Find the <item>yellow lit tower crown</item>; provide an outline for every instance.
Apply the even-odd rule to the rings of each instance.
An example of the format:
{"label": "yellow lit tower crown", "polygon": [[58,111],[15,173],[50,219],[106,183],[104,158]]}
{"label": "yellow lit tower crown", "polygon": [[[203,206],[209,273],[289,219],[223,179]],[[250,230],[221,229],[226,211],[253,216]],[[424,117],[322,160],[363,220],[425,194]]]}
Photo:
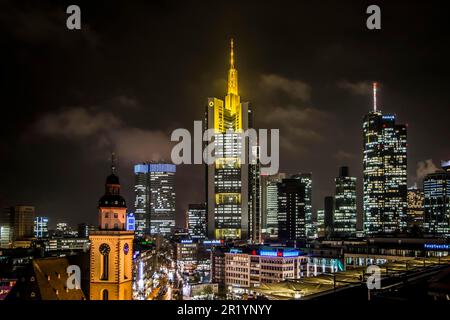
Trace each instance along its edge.
{"label": "yellow lit tower crown", "polygon": [[233,130],[237,132],[242,132],[242,109],[240,97],[238,91],[238,72],[234,64],[234,44],[233,39],[231,39],[230,48],[230,68],[228,73],[227,90],[227,94],[225,97],[225,106],[217,106],[215,112],[215,120],[214,127],[217,132],[224,133],[228,130]]}

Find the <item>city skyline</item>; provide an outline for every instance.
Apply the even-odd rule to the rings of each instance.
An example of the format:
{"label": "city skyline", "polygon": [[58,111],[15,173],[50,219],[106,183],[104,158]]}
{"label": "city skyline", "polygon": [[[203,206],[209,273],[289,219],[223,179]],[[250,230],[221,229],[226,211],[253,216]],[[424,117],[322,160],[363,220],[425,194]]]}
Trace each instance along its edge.
{"label": "city skyline", "polygon": [[327,303],[415,302],[450,301],[450,154],[444,139],[450,135],[448,106],[450,30],[445,11],[433,4],[402,0],[376,3],[324,0],[317,2],[282,0],[276,2],[192,0],[180,3],[175,1],[95,2],[16,2],[5,0],[0,6],[0,36],[4,45],[0,53],[0,91],[3,101],[0,154],[0,302],[64,300],[91,301],[171,301],[161,314],[181,317],[272,316],[287,309],[270,310],[278,300],[289,300],[296,305],[309,301],[317,313]]}
{"label": "city skyline", "polygon": [[[254,103],[257,127],[281,128],[281,173],[313,172],[313,213],[322,208],[323,196],[333,193],[335,172],[341,166],[348,166],[357,178],[359,229],[362,218],[362,196],[361,120],[371,107],[370,85],[372,81],[380,82],[379,101],[381,111],[396,114],[402,123],[408,123],[408,187],[417,181],[417,162],[433,159],[435,166],[448,157],[446,149],[428,141],[449,135],[440,114],[444,113],[446,80],[442,71],[447,62],[441,59],[449,49],[445,41],[438,42],[445,33],[427,17],[418,18],[412,29],[404,26],[405,17],[397,4],[385,5],[384,10],[398,19],[386,21],[386,28],[370,33],[353,20],[360,16],[356,9],[344,6],[341,10],[353,23],[336,15],[332,2],[314,25],[323,37],[317,39],[307,35],[308,19],[305,12],[317,12],[317,8],[304,4],[297,4],[299,17],[294,20],[283,19],[266,5],[259,6],[257,12],[247,20],[242,19],[251,8],[251,3],[240,6],[237,16],[230,18],[220,4],[210,4],[198,9],[200,14],[209,10],[221,13],[218,27],[200,32],[202,22],[187,29],[190,35],[174,36],[187,21],[181,19],[181,9],[152,5],[150,9],[141,3],[142,10],[161,22],[159,13],[167,11],[176,22],[173,28],[166,30],[169,38],[157,37],[150,41],[155,32],[150,27],[117,29],[104,20],[117,15],[121,5],[99,12],[87,4],[85,22],[90,28],[68,36],[62,43],[55,40],[65,31],[50,16],[62,8],[49,6],[43,15],[42,8],[27,5],[32,17],[40,17],[33,23],[48,26],[48,34],[15,32],[8,23],[3,31],[9,43],[25,41],[30,47],[12,47],[1,54],[11,64],[5,68],[9,82],[4,82],[6,104],[12,106],[6,111],[1,163],[3,182],[0,202],[3,207],[27,204],[36,206],[36,215],[49,217],[50,227],[62,220],[74,226],[80,222],[95,223],[96,209],[93,204],[102,192],[99,182],[103,181],[110,151],[116,151],[119,159],[118,171],[122,178],[123,193],[129,205],[133,203],[133,165],[145,161],[168,159],[171,146],[169,136],[172,129],[180,127],[191,129],[194,120],[201,120],[207,96],[221,96],[226,87],[225,78],[227,67],[229,38],[235,37],[243,98]],[[177,224],[181,225],[188,204],[204,202],[203,166],[180,166],[177,172]],[[52,71],[51,76],[59,81],[36,81],[37,61],[29,57],[32,49],[40,49],[43,55],[38,65]],[[29,25],[8,2],[0,18],[3,23],[16,19],[25,31]],[[124,61],[117,61],[116,57],[125,53],[121,47],[125,38],[132,33],[131,45]],[[124,9],[121,18],[124,23],[133,17],[139,26],[144,26],[144,15],[130,16]],[[404,42],[404,48],[395,47],[396,39],[415,32],[417,39]],[[90,44],[81,49],[79,60],[69,52],[84,43]],[[272,28],[258,17],[274,17],[277,24]],[[71,78],[62,66],[70,61],[75,66]],[[332,31],[319,21],[338,24],[343,27]],[[68,60],[44,58],[68,52]],[[21,95],[14,86],[19,80],[27,89]],[[263,36],[248,26],[256,26],[267,31]],[[174,48],[182,46],[185,57],[181,59]],[[426,105],[430,120],[422,116],[421,109]],[[224,28],[227,18],[232,19],[231,29]],[[381,53],[375,56],[372,51],[376,46]],[[405,73],[400,71],[408,66],[414,66]],[[429,50],[418,50],[426,43]],[[86,126],[75,126],[79,122],[86,122]],[[110,40],[111,31],[118,36]],[[24,183],[19,189],[15,181]],[[63,22],[66,17],[63,13],[59,19]],[[408,10],[418,10],[413,4]],[[117,71],[107,71],[113,65]],[[433,11],[432,18],[441,14]],[[418,62],[425,61],[428,69]],[[310,47],[309,53],[300,49]]]}

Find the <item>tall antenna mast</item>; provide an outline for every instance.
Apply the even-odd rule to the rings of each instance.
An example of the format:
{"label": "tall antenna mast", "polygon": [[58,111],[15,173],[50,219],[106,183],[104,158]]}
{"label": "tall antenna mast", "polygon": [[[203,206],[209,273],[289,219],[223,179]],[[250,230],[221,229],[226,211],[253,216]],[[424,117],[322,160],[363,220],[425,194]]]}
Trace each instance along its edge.
{"label": "tall antenna mast", "polygon": [[376,112],[377,110],[377,82],[373,82],[373,111]]}

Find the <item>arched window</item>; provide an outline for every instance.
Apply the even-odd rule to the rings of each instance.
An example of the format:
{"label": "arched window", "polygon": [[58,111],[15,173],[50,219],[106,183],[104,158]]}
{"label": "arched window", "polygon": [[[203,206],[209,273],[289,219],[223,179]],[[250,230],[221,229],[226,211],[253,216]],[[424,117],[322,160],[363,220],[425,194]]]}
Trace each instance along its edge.
{"label": "arched window", "polygon": [[114,225],[114,230],[118,230],[119,228],[118,224],[116,222]]}
{"label": "arched window", "polygon": [[105,288],[102,292],[102,300],[108,300],[108,290],[106,289]]}
{"label": "arched window", "polygon": [[102,269],[101,276],[101,280],[108,280],[109,259],[110,248],[108,244],[104,243],[102,245],[101,243],[99,250],[103,258],[102,261],[101,271]]}

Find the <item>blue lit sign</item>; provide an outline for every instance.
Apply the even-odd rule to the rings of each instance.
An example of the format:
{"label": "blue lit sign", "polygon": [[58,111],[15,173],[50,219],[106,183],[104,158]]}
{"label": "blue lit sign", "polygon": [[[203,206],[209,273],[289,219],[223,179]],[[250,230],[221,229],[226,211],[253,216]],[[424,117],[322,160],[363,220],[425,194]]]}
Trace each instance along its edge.
{"label": "blue lit sign", "polygon": [[242,253],[242,250],[238,249],[236,249],[232,248],[234,249],[230,249],[230,253],[235,253],[233,254],[238,253]]}
{"label": "blue lit sign", "polygon": [[135,231],[135,219],[134,214],[130,212],[131,213],[127,213],[126,220],[126,230],[129,231]]}
{"label": "blue lit sign", "polygon": [[424,248],[426,249],[437,250],[450,250],[450,244],[424,244]]}
{"label": "blue lit sign", "polygon": [[395,116],[391,115],[383,115],[382,118],[384,120],[394,120],[395,118]]}
{"label": "blue lit sign", "polygon": [[260,250],[259,254],[260,256],[275,257],[298,257],[300,253],[298,250],[287,250],[283,249],[277,250],[278,249],[272,250],[269,249],[269,250],[265,249],[267,250]]}
{"label": "blue lit sign", "polygon": [[185,239],[180,241],[182,242],[180,243],[185,244],[190,244],[194,242],[191,240]]}
{"label": "blue lit sign", "polygon": [[213,245],[214,244],[221,244],[224,242],[220,240],[204,240],[203,243],[204,244],[208,245],[209,244]]}
{"label": "blue lit sign", "polygon": [[135,174],[139,173],[160,172],[170,172],[175,173],[176,171],[176,165],[172,164],[155,163],[151,163],[147,164],[143,163],[145,164],[138,164],[134,166],[134,170]]}
{"label": "blue lit sign", "polygon": [[295,250],[293,251],[284,251],[283,253],[283,257],[295,257],[299,256],[299,251]]}

